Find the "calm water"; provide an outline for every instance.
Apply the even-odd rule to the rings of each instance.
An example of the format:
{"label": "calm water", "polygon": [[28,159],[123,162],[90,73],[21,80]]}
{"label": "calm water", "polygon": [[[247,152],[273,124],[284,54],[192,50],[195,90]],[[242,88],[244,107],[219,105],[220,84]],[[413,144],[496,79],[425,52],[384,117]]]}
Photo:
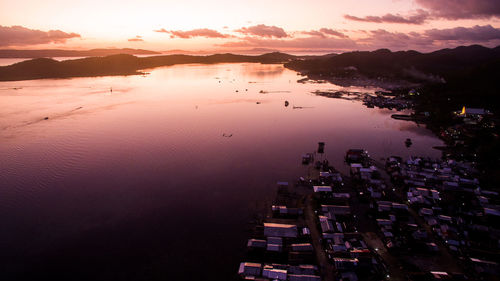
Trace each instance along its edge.
{"label": "calm water", "polygon": [[[316,96],[310,93],[315,90],[342,88],[329,84],[298,84],[299,75],[278,65],[241,64],[175,66],[155,69],[147,76],[64,79],[0,83],[0,276],[2,280],[50,277],[54,280],[206,280],[226,280],[233,277],[248,235],[245,231],[249,218],[273,199],[276,180],[293,180],[306,172],[300,164],[301,154],[315,150],[318,141],[326,141],[326,155],[335,166],[343,169],[342,157],[348,148],[366,148],[375,159],[394,154],[405,156],[417,154],[438,157],[440,153],[430,147],[443,144],[425,129],[408,122],[390,119],[391,111],[365,108],[361,103]],[[414,145],[408,149],[404,144],[405,138],[412,138]],[[291,106],[283,106],[286,99]]]}

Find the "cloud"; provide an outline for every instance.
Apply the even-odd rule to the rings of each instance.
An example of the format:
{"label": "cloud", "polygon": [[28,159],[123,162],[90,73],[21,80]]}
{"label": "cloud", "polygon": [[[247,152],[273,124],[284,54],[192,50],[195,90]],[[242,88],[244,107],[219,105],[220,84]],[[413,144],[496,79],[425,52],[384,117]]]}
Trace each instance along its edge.
{"label": "cloud", "polygon": [[419,32],[393,32],[382,29],[370,30],[359,32],[364,34],[361,38],[353,39],[346,37],[341,38],[337,36],[333,37],[327,36],[325,30],[321,30],[304,31],[299,33],[310,35],[309,37],[265,38],[248,36],[235,41],[226,42],[217,46],[229,48],[262,48],[299,51],[302,50],[317,50],[333,52],[338,51],[365,50],[371,50],[383,48],[387,48],[393,50],[407,50],[412,49],[422,51],[431,51],[445,47],[455,47],[460,45],[475,44],[480,43],[484,45],[492,47],[498,45],[500,41],[500,29],[489,25],[479,26],[478,25],[471,27],[459,27],[447,29],[430,29]]}
{"label": "cloud", "polygon": [[320,30],[302,31],[299,33],[313,36],[318,36],[316,37],[326,38],[332,36],[338,37],[341,38],[348,38],[348,36],[344,34],[343,33],[332,29],[326,28],[321,28]]}
{"label": "cloud", "polygon": [[332,29],[326,28],[321,28],[320,31],[321,32],[325,34],[330,35],[336,36],[340,38],[348,38],[348,36],[344,34],[343,33]]}
{"label": "cloud", "polygon": [[406,33],[396,32],[390,32],[383,29],[378,29],[367,32],[367,37],[362,38],[357,40],[361,49],[371,49],[388,48],[393,50],[410,49],[420,49],[418,50],[426,49],[433,46],[433,40],[419,33],[415,32]]}
{"label": "cloud", "polygon": [[135,36],[137,37],[128,39],[129,42],[143,42],[144,40],[143,41],[142,36]]}
{"label": "cloud", "polygon": [[413,14],[406,16],[388,13],[382,16],[371,16],[359,17],[351,15],[344,15],[344,18],[355,21],[375,23],[388,23],[411,24],[420,25],[431,19],[446,19],[450,20],[467,19],[479,19],[500,18],[500,5],[499,0],[415,0],[417,4],[424,8],[416,10]]}
{"label": "cloud", "polygon": [[431,11],[432,16],[453,20],[462,19],[487,18],[500,17],[500,4],[498,0],[426,0],[416,0],[416,3],[425,8]]}
{"label": "cloud", "polygon": [[55,43],[65,43],[69,39],[82,37],[78,34],[74,33],[67,33],[60,30],[54,30],[44,31],[32,29],[20,26],[0,26],[0,46],[18,46],[33,45]]}
{"label": "cloud", "polygon": [[399,32],[390,32],[383,29],[368,31],[367,36],[357,40],[358,46],[362,49],[367,49],[388,48],[393,50],[414,49],[422,51],[429,51],[445,47],[452,47],[467,44],[475,44],[479,43],[484,44],[491,43],[494,47],[500,39],[500,29],[495,28],[490,25],[480,26],[477,25],[473,27],[459,27],[447,29],[429,29],[420,33],[416,32],[403,33]]}
{"label": "cloud", "polygon": [[427,30],[423,33],[433,40],[447,40],[466,41],[483,42],[498,39],[500,39],[500,29],[493,27],[490,25],[481,26],[477,25],[469,28],[463,27],[459,27],[447,29],[433,29]]}
{"label": "cloud", "polygon": [[257,25],[248,27],[244,27],[235,31],[246,35],[250,35],[262,37],[275,38],[283,38],[288,37],[288,34],[283,30],[285,29],[275,26],[269,26],[262,24]]}
{"label": "cloud", "polygon": [[180,38],[187,39],[195,37],[216,38],[227,38],[232,36],[225,34],[223,34],[215,30],[205,28],[189,30],[190,31],[184,31],[176,30],[178,31],[170,30],[166,30],[163,28],[158,30],[154,30],[155,32],[166,33],[170,34],[171,39],[172,38]]}
{"label": "cloud", "polygon": [[314,30],[310,30],[312,31],[303,31],[300,33],[312,36],[317,36],[322,38],[326,38],[325,34],[322,32]]}
{"label": "cloud", "polygon": [[[230,38],[233,40],[225,40],[213,46],[228,49],[234,49],[259,50],[263,49],[289,51],[309,51],[336,52],[358,50],[371,50],[383,48],[387,48],[395,51],[412,49],[425,52],[445,48],[452,48],[460,45],[477,44],[493,47],[500,44],[500,28],[496,28],[491,25],[478,25],[470,27],[459,27],[443,29],[428,29],[415,32],[405,32],[389,31],[384,29],[348,31],[353,34],[350,38],[343,31],[327,28],[322,28],[315,30],[287,32],[281,28],[275,26],[258,25],[243,28],[237,31],[242,34],[238,36],[222,34],[214,30],[206,29],[197,29],[189,31],[175,31],[160,29],[154,31],[168,34],[175,38],[190,38],[198,36],[226,39]],[[129,40],[133,42],[141,40],[141,36]]]}
{"label": "cloud", "polygon": [[349,20],[364,22],[379,23],[387,23],[410,24],[414,24],[419,25],[423,24],[428,20],[430,16],[429,12],[419,9],[415,13],[408,16],[403,16],[399,14],[393,14],[389,13],[385,15],[381,16],[370,16],[360,17],[349,15],[344,15],[344,19],[345,18]]}
{"label": "cloud", "polygon": [[154,32],[165,33],[170,33],[170,32],[163,28],[156,30],[154,30]]}

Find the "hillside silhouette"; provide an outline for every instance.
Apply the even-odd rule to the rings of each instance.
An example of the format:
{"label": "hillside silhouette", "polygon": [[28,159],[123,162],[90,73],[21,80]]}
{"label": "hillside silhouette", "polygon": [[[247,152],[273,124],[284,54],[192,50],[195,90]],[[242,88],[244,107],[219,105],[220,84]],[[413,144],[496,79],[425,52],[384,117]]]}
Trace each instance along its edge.
{"label": "hillside silhouette", "polygon": [[471,46],[463,46],[452,49],[444,49],[429,53],[422,53],[414,51],[406,51],[392,52],[386,49],[382,49],[370,52],[350,52],[331,57],[321,58],[314,58],[306,60],[295,60],[285,63],[285,67],[302,73],[312,78],[320,77],[326,79],[330,77],[361,78],[394,81],[404,80],[419,84],[421,92],[426,93],[425,98],[427,102],[442,106],[456,107],[465,104],[472,106],[482,106],[493,109],[500,109],[500,100],[499,95],[500,81],[500,47],[488,48],[477,45]]}
{"label": "hillside silhouette", "polygon": [[96,76],[127,75],[143,74],[140,70],[170,65],[198,63],[202,64],[251,62],[256,63],[283,63],[294,58],[294,56],[277,52],[257,56],[253,56],[229,54],[218,54],[207,56],[173,55],[142,57],[142,58],[131,55],[123,54],[100,57],[94,57],[71,60],[59,61],[47,58],[40,58],[29,60],[6,66],[0,67],[0,81],[11,81],[53,78],[88,77]]}

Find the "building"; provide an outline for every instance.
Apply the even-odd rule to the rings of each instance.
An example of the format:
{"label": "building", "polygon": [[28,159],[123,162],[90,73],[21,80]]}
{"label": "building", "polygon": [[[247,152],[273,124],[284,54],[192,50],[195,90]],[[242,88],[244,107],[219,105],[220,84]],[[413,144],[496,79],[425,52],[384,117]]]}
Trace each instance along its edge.
{"label": "building", "polygon": [[240,265],[239,269],[238,274],[245,276],[260,276],[261,272],[261,265],[260,263],[242,262]]}
{"label": "building", "polygon": [[327,192],[331,193],[332,191],[332,190],[331,186],[313,186],[314,193],[315,192]]}
{"label": "building", "polygon": [[482,108],[466,108],[464,105],[462,109],[458,114],[459,116],[464,117],[476,117],[483,116],[489,113],[488,112],[488,111]]}
{"label": "building", "polygon": [[282,237],[295,238],[298,236],[298,232],[297,227],[296,225],[287,224],[271,223],[264,223],[264,235],[267,237]]}

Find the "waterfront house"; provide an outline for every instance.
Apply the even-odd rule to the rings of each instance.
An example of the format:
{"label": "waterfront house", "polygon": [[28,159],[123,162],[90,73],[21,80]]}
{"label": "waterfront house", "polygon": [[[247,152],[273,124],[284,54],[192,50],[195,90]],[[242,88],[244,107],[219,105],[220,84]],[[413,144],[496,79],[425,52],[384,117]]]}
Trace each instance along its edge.
{"label": "waterfront house", "polygon": [[298,232],[297,227],[296,225],[287,224],[271,223],[264,223],[264,235],[267,237],[282,237],[295,238],[298,236]]}
{"label": "waterfront house", "polygon": [[245,262],[241,262],[240,265],[238,273],[241,275],[246,276],[260,276],[261,274],[261,264],[259,263]]}

